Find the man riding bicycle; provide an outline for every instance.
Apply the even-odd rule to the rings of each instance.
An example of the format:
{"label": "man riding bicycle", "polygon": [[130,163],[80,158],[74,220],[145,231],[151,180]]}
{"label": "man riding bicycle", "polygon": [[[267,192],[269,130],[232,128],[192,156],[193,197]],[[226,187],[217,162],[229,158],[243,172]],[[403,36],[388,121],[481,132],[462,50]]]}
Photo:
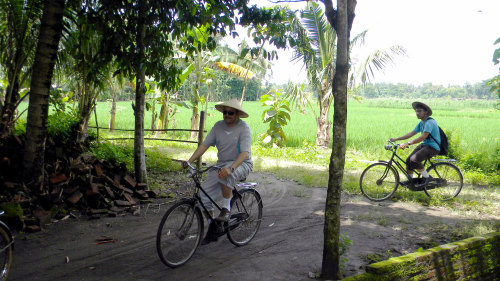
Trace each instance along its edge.
{"label": "man riding bicycle", "polygon": [[[420,185],[416,185],[419,187],[426,185],[430,179],[428,172],[424,168],[422,161],[432,158],[434,156],[439,154],[440,148],[438,143],[441,139],[438,125],[436,121],[430,117],[433,113],[430,107],[424,103],[420,102],[413,102],[412,106],[415,111],[417,118],[421,120],[414,129],[414,130],[398,138],[390,138],[389,141],[395,141],[408,139],[420,132],[421,136],[405,143],[398,145],[402,150],[413,144],[422,143],[416,147],[406,160],[408,174],[413,182],[413,170],[417,170],[421,174],[425,181]],[[404,182],[401,182],[401,185],[406,186],[410,185],[408,180]]]}
{"label": "man riding bicycle", "polygon": [[[223,113],[223,120],[217,122],[213,127],[202,144],[194,152],[187,162],[192,163],[204,154],[210,146],[216,146],[218,151],[217,156],[218,157],[217,166],[225,167],[218,171],[214,170],[209,171],[206,179],[202,184],[203,189],[207,192],[209,196],[215,200],[219,199],[222,194],[222,209],[219,215],[215,220],[219,222],[225,222],[229,220],[231,207],[232,189],[237,181],[244,180],[253,168],[253,163],[251,157],[251,133],[250,128],[247,123],[240,119],[250,117],[243,109],[237,99],[231,100],[215,105],[216,109]],[[201,191],[199,194],[204,204],[209,211],[213,211],[213,206],[209,199]],[[187,168],[187,163],[183,163],[183,167]]]}

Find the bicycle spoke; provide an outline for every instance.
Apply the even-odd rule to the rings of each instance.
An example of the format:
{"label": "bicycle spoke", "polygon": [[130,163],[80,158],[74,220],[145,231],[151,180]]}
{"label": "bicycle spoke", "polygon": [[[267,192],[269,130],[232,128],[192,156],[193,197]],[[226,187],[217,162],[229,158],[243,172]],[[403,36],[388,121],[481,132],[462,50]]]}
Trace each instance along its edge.
{"label": "bicycle spoke", "polygon": [[203,230],[200,212],[190,203],[185,201],[181,201],[169,209],[162,220],[159,227],[157,237],[157,250],[160,258],[167,266],[175,267],[183,264],[188,261],[195,251],[201,239],[202,231]]}
{"label": "bicycle spoke", "polygon": [[260,225],[262,217],[262,202],[259,194],[254,189],[249,189],[241,191],[241,199],[234,200],[231,210],[232,218],[228,224],[228,237],[231,242],[237,246],[246,245],[256,234]]}
{"label": "bicycle spoke", "polygon": [[360,179],[360,188],[364,196],[373,201],[382,201],[390,198],[397,188],[399,182],[399,178],[395,171],[388,165],[384,163],[375,163],[366,168],[363,172]]}
{"label": "bicycle spoke", "polygon": [[433,179],[424,190],[426,194],[430,197],[435,198],[439,200],[449,200],[457,196],[460,192],[463,185],[463,177],[459,169],[455,166],[449,163],[437,163],[428,168],[429,175],[434,178]]}

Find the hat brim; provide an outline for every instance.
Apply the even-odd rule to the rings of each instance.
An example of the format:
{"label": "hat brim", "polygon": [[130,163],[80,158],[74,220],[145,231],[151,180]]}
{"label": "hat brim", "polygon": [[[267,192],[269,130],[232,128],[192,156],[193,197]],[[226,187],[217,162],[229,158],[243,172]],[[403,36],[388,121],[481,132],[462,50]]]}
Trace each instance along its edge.
{"label": "hat brim", "polygon": [[412,105],[413,109],[416,109],[417,106],[421,106],[421,107],[425,108],[428,114],[428,116],[431,116],[433,114],[432,110],[427,104],[420,102],[413,102]]}
{"label": "hat brim", "polygon": [[229,107],[235,109],[239,112],[239,115],[237,115],[241,118],[248,118],[249,116],[237,102],[236,103],[231,101],[227,102],[226,102],[215,105],[216,110],[220,111],[218,112],[223,112],[224,107]]}

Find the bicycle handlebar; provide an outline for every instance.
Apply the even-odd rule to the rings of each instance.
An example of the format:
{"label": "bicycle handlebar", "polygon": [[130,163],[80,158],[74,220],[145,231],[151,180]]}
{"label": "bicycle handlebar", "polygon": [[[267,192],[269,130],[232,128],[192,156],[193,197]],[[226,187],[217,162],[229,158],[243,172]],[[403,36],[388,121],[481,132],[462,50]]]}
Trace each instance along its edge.
{"label": "bicycle handlebar", "polygon": [[216,165],[208,166],[207,168],[203,169],[199,169],[195,167],[190,163],[187,161],[183,162],[186,163],[189,168],[190,168],[192,172],[196,173],[200,173],[200,174],[205,172],[209,170],[214,168],[219,169],[220,169],[224,168]]}
{"label": "bicycle handlebar", "polygon": [[392,145],[388,146],[390,145],[387,145],[383,147],[387,150],[390,150],[396,148],[396,150],[399,146],[399,144],[397,144],[389,139],[387,141]]}

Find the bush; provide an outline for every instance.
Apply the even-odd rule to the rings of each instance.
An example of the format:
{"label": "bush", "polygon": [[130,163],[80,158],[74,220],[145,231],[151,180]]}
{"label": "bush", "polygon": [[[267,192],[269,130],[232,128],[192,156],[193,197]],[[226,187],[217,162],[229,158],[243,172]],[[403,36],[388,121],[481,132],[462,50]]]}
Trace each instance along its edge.
{"label": "bush", "polygon": [[97,159],[102,160],[106,160],[110,162],[115,165],[117,165],[121,163],[125,163],[127,167],[132,170],[134,165],[133,166],[134,157],[133,148],[131,147],[123,146],[106,142],[102,142],[100,143],[96,143],[91,146],[90,151],[95,155]]}
{"label": "bush", "polygon": [[66,145],[70,143],[76,136],[78,128],[78,116],[73,112],[68,113],[64,112],[56,112],[48,117],[48,136],[52,138],[55,142],[61,145]]}

